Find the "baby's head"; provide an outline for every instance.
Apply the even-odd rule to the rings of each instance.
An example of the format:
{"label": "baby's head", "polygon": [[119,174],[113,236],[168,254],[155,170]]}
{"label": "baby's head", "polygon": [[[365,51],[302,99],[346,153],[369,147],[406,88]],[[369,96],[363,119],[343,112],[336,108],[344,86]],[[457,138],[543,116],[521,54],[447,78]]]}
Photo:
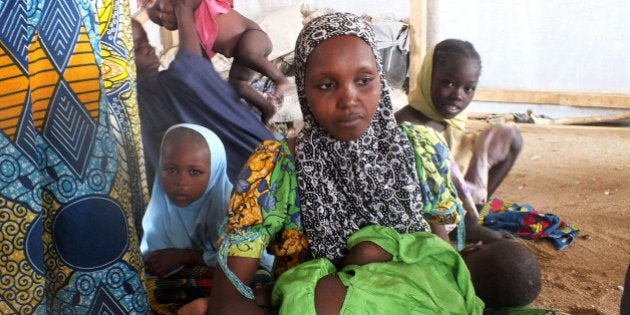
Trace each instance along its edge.
{"label": "baby's head", "polygon": [[144,7],[151,21],[171,31],[178,29],[177,21],[173,7],[172,0],[144,0]]}
{"label": "baby's head", "polygon": [[136,68],[138,75],[148,75],[158,73],[160,64],[154,48],[149,42],[147,34],[141,23],[134,19],[132,19],[132,30]]}
{"label": "baby's head", "polygon": [[472,44],[466,41],[455,39],[448,39],[439,43],[434,47],[431,83],[431,98],[437,112],[443,117],[447,119],[453,118],[463,111],[470,103],[473,98],[481,72],[481,61],[480,56]]}
{"label": "baby's head", "polygon": [[492,243],[477,245],[469,245],[462,250],[461,254],[468,267],[477,296],[483,300],[487,308],[496,308],[526,306],[535,300],[540,293],[542,280],[537,258],[533,252],[523,245],[514,240],[504,239]]}
{"label": "baby's head", "polygon": [[203,196],[208,187],[211,174],[211,152],[206,138],[199,132],[185,125],[179,125],[169,129],[165,134],[162,141],[160,153],[160,160],[161,160],[159,172],[165,193],[174,204],[181,207],[186,207]]}

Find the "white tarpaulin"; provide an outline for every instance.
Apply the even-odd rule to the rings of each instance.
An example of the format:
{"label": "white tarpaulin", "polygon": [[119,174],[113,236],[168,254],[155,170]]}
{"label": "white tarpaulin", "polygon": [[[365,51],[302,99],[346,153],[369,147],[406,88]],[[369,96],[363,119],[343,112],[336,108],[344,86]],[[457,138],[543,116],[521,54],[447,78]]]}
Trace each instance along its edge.
{"label": "white tarpaulin", "polygon": [[620,0],[594,1],[536,0],[513,0],[509,1],[493,0],[450,0],[446,1],[430,1],[429,13],[436,18],[429,31],[431,41],[439,41],[446,38],[461,38],[472,42],[480,53],[483,61],[483,70],[480,85],[486,88],[559,91],[630,93],[630,43],[628,15],[630,11],[630,1]]}

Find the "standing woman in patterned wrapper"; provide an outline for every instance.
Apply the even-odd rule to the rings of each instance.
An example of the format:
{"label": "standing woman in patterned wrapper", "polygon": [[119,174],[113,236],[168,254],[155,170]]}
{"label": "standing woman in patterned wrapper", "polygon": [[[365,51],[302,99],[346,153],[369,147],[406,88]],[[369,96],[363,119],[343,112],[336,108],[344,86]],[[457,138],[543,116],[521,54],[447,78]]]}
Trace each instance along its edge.
{"label": "standing woman in patterned wrapper", "polygon": [[135,96],[135,76],[128,71],[133,68],[133,52],[128,1],[112,0],[75,0],[41,1],[0,1],[0,68],[0,116],[2,120],[0,127],[0,248],[0,314],[95,314],[107,310],[114,314],[144,314],[149,310],[141,275],[142,261],[137,230],[148,198],[144,174],[140,129]]}

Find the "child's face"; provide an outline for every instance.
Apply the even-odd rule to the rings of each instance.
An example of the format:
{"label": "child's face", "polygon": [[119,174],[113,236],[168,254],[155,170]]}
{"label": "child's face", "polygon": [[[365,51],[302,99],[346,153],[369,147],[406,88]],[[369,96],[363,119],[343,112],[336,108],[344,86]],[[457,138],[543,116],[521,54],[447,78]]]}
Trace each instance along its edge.
{"label": "child's face", "polygon": [[463,111],[469,105],[473,98],[480,74],[481,67],[479,61],[473,58],[469,58],[453,55],[449,60],[433,67],[431,87],[431,95],[436,111],[444,118],[449,119],[453,118]]}
{"label": "child's face", "polygon": [[178,29],[178,25],[171,0],[148,0],[145,7],[148,15],[151,21],[172,31]]}
{"label": "child's face", "polygon": [[307,100],[315,118],[323,128],[338,140],[347,141],[359,138],[368,127],[375,113],[381,94],[380,80],[375,58],[370,46],[360,38],[353,36],[338,36],[327,40],[319,44],[312,52],[308,58],[305,75],[305,91]]}
{"label": "child's face", "polygon": [[162,162],[161,177],[165,193],[173,203],[180,207],[184,207],[189,205],[198,199],[204,194],[210,178],[210,161],[211,156],[207,145],[200,144],[198,141],[181,140],[171,140],[162,151]]}
{"label": "child's face", "polygon": [[140,74],[150,73],[154,73],[158,71],[160,64],[159,60],[155,52],[155,50],[150,44],[146,33],[140,23],[133,22],[132,25],[132,29],[134,44],[134,52],[137,72]]}

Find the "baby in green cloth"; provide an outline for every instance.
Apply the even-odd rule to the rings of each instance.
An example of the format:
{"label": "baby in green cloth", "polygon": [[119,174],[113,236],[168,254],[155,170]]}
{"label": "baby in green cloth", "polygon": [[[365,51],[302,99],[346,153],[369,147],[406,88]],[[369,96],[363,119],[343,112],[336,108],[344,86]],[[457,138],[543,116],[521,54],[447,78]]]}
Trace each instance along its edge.
{"label": "baby in green cloth", "polygon": [[289,270],[280,276],[276,283],[272,296],[273,302],[279,309],[281,314],[293,314],[299,310],[301,314],[382,314],[386,312],[394,314],[436,313],[463,314],[482,314],[485,308],[522,307],[532,302],[539,294],[541,287],[541,276],[536,257],[528,248],[513,240],[506,239],[487,244],[476,244],[467,246],[460,255],[451,245],[433,234],[425,232],[401,234],[390,228],[381,226],[368,226],[353,234],[348,240],[349,253],[344,262],[344,267],[338,271],[332,263],[325,259],[312,260]]}

